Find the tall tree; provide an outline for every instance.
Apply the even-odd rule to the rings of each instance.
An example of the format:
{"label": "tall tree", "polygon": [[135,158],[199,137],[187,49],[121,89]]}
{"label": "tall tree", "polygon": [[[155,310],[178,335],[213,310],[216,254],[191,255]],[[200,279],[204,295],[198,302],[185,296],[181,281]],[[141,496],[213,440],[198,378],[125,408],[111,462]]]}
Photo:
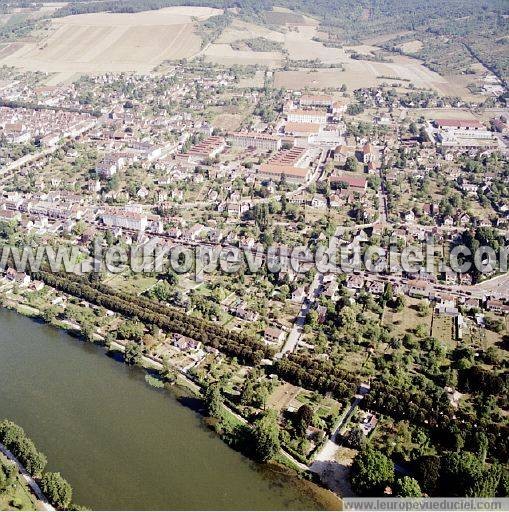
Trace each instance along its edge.
{"label": "tall tree", "polygon": [[352,486],[359,495],[368,495],[378,496],[382,495],[386,486],[391,484],[394,480],[394,464],[386,455],[379,451],[371,448],[368,448],[357,455],[352,466],[351,477]]}
{"label": "tall tree", "polygon": [[8,489],[14,482],[16,478],[17,470],[15,465],[10,463],[6,464],[0,463],[0,493]]}
{"label": "tall tree", "polygon": [[280,450],[279,429],[277,421],[277,413],[273,410],[268,410],[265,414],[255,421],[253,429],[253,434],[255,454],[256,459],[261,462],[265,462],[271,459]]}
{"label": "tall tree", "polygon": [[143,354],[141,345],[133,341],[129,341],[125,347],[124,360],[127,365],[138,365],[141,363]]}
{"label": "tall tree", "polygon": [[297,431],[300,436],[304,436],[308,427],[312,424],[313,420],[313,410],[308,404],[304,404],[300,406],[295,415],[295,427]]}
{"label": "tall tree", "polygon": [[204,399],[208,415],[215,418],[220,419],[222,418],[222,403],[221,386],[219,382],[217,382],[209,385],[206,390]]}

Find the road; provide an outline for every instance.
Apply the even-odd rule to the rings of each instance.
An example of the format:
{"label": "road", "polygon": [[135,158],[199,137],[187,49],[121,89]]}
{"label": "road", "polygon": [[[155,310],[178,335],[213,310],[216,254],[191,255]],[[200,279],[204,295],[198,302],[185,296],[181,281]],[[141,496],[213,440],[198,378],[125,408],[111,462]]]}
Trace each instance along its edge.
{"label": "road", "polygon": [[509,272],[504,274],[500,275],[493,278],[474,285],[474,288],[487,293],[499,295],[502,297],[507,295],[507,291],[509,290]]}
{"label": "road", "polygon": [[25,480],[39,501],[40,501],[41,505],[45,511],[52,512],[56,510],[48,501],[42,492],[39,486],[35,481],[28,473],[23,466],[13,454],[0,442],[0,450],[6,457],[17,465],[19,472],[24,480]]}
{"label": "road", "polygon": [[302,302],[300,311],[294,322],[293,326],[281,351],[275,357],[280,357],[285,354],[294,351],[297,346],[303,331],[303,329],[307,315],[319,294],[320,289],[323,281],[323,274],[317,273],[314,278],[305,297]]}
{"label": "road", "polygon": [[[310,471],[318,474],[321,480],[327,487],[340,496],[347,497],[352,497],[354,494],[351,488],[348,476],[349,472],[349,467],[353,461],[353,457],[346,465],[346,461],[338,462],[337,455],[341,445],[337,443],[339,435],[343,433],[355,409],[362,398],[357,394],[349,409],[338,426],[327,441],[316,455],[313,461],[309,467]],[[355,453],[352,449],[352,454]]]}
{"label": "road", "polygon": [[387,224],[388,218],[388,206],[387,195],[384,183],[382,179],[378,195],[379,203],[379,217],[378,222],[383,225]]}
{"label": "road", "polygon": [[356,452],[349,450],[352,454],[348,461],[343,460],[337,461],[337,453],[340,447],[332,441],[328,440],[320,452],[315,458],[309,468],[310,471],[318,475],[322,483],[333,492],[342,497],[354,497],[355,495],[350,485],[349,476],[350,467],[353,462],[353,456]]}

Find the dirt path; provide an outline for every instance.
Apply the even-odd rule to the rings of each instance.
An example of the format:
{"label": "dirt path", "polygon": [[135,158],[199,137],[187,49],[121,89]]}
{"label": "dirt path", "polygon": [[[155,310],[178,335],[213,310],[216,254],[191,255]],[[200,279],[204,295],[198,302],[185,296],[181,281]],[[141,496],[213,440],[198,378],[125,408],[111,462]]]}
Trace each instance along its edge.
{"label": "dirt path", "polygon": [[329,440],[324,446],[317,457],[310,466],[310,470],[319,475],[321,482],[332,491],[341,497],[355,497],[349,481],[349,471],[357,451],[338,446],[334,441]]}

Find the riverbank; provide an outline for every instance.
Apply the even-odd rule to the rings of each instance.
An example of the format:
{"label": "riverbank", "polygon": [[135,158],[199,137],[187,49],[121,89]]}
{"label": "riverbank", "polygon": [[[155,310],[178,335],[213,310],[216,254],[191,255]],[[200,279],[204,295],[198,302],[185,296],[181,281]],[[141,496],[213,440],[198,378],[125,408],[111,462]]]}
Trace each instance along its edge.
{"label": "riverbank", "polygon": [[[112,373],[124,375],[119,380],[119,386],[124,389],[121,393],[125,393],[127,396],[120,396],[116,392],[117,401],[120,398],[127,403],[129,397],[135,395],[141,391],[143,391],[142,395],[146,395],[145,391],[139,389],[137,385],[136,385],[137,391],[132,390],[129,393],[125,388],[126,383],[130,387],[136,383],[131,380],[138,372],[132,373],[135,371],[124,365],[117,365],[116,362],[114,367],[111,366],[112,362],[112,358],[104,358],[105,362],[100,364],[99,367],[109,367],[108,373],[106,376],[106,371],[100,376],[101,372],[98,372],[96,368],[98,361],[94,363],[94,376],[85,375],[86,371],[82,365],[75,367],[76,362],[75,361],[76,355],[69,355],[63,359],[63,354],[58,353],[58,355],[54,354],[53,359],[58,359],[54,363],[61,369],[60,372],[62,372],[64,366],[66,366],[65,373],[70,372],[73,376],[77,373],[80,379],[86,376],[87,383],[85,383],[80,386],[80,390],[82,389],[89,392],[87,398],[90,402],[96,405],[98,393],[102,395],[105,395],[103,386],[98,386],[102,391],[93,392],[94,388],[97,385],[96,378],[102,381],[110,379],[110,375],[111,369],[116,370]],[[336,509],[339,508],[339,500],[328,492],[302,479],[294,482],[289,486],[290,482],[286,482],[284,486],[286,490],[285,493],[293,494],[293,490],[298,491],[296,494],[302,497],[298,499],[304,499],[304,495],[313,496],[313,501],[319,503],[318,508]],[[249,494],[249,499],[246,495],[246,498],[241,500],[236,504],[236,508],[250,508],[255,509],[260,508],[279,508],[283,509],[287,507],[284,502],[276,503],[272,501],[270,505],[266,502],[262,504],[263,500],[264,502],[263,496],[267,491],[253,490]],[[168,419],[164,420],[163,418],[168,414],[168,403],[171,407],[172,399],[171,400],[172,394],[165,394],[166,397],[170,396],[170,401],[166,398],[163,402],[157,397],[161,396],[157,389],[152,391],[147,392],[151,394],[149,398],[148,394],[143,400],[143,408],[146,409],[145,403],[154,401],[161,404],[157,408],[157,413],[154,409],[155,416],[152,417],[151,421],[154,425],[154,427],[161,421],[168,425]],[[200,503],[198,499],[201,499],[201,492],[196,493],[196,489],[192,495],[185,492],[188,482],[182,482],[174,487],[187,496],[187,501],[172,505],[172,508],[185,508],[184,505],[195,508],[210,508],[210,499],[208,496],[210,492],[205,492],[208,500],[208,505],[204,503]],[[257,472],[262,471],[260,474],[266,474],[264,478],[269,477],[271,481],[274,479],[278,480],[281,478],[293,480],[296,478],[288,475],[290,474],[286,468],[284,469],[271,465],[269,466],[265,466],[265,470],[261,468],[256,470]],[[234,478],[233,473],[229,478],[229,486],[232,489],[228,491],[230,495],[232,491],[233,494],[237,493],[242,489],[247,492],[247,490],[251,488],[253,484],[248,485],[244,484],[237,488],[235,481],[242,477],[238,475],[240,468],[237,463],[234,464],[230,463],[227,470],[223,466],[221,471],[227,476],[231,468],[236,467],[236,475]],[[205,445],[202,446],[203,454],[207,462],[204,467],[202,464],[193,471],[193,480],[196,480],[196,477],[200,478],[200,472],[202,472],[214,461],[218,461],[217,456],[210,455],[205,455],[205,453],[210,447],[207,441],[207,449],[205,449]],[[154,459],[156,459],[160,456],[161,448],[164,454],[165,450],[164,445],[160,445],[163,441],[160,439],[160,434],[155,434],[151,437],[157,438],[153,449],[156,451],[150,456],[153,467],[158,465],[153,463]],[[174,433],[180,440],[181,434],[177,433],[182,430],[182,434],[185,432],[189,433],[189,424],[186,428],[185,424],[189,421],[189,416],[187,412],[183,416],[187,417],[188,419],[184,421],[181,412],[176,415],[182,418],[177,422],[175,426],[178,430]],[[200,443],[203,444],[203,441],[197,442],[196,440],[191,443],[193,447],[193,452],[187,452],[186,459],[194,460],[200,451]],[[77,347],[76,350],[70,350],[73,352],[84,353],[86,355],[91,351],[85,347],[92,347],[88,344],[74,343],[72,345]],[[153,500],[154,496],[148,497],[143,495],[142,497],[145,503],[152,503],[151,507],[155,509],[159,508],[158,502]],[[139,414],[132,415],[130,410],[130,416],[128,421],[131,423],[128,425],[123,422],[127,428],[128,431],[136,425],[136,418]],[[36,332],[40,332],[49,333],[48,328],[46,327],[38,321],[35,325]],[[132,508],[132,505],[121,505],[122,501],[117,500],[112,508],[122,509],[122,507]],[[292,503],[291,508],[296,509],[301,508],[298,502],[292,501],[296,498],[291,498],[291,500],[285,503]],[[145,431],[147,430],[146,418],[144,414],[140,419],[143,423],[142,429]],[[218,471],[214,471],[214,476],[207,473],[208,469],[205,473],[210,480],[216,480]],[[157,476],[154,475],[150,478],[155,481],[153,485],[158,481],[161,480],[162,475],[157,472]],[[121,488],[120,482],[114,481],[116,482],[109,482],[107,487],[114,489],[116,484]],[[307,503],[304,508],[311,509],[316,507],[311,502],[303,501]],[[230,506],[225,503],[220,503],[215,507],[220,508],[227,508]],[[111,413],[103,411],[100,414],[105,417],[105,419],[110,417]],[[114,418],[118,420],[118,414],[113,416],[112,416],[108,423],[108,428]],[[118,431],[115,435],[119,441],[124,437],[124,432],[120,436]],[[197,406],[195,405],[193,399],[193,405],[191,408],[194,414],[196,411]],[[82,415],[82,410],[86,407],[82,404],[80,407],[79,415]],[[64,423],[70,420],[67,414],[62,421]],[[179,459],[179,456],[174,453],[170,458],[175,459]],[[168,508],[168,501],[165,501],[163,508]],[[71,478],[72,483],[79,481],[77,478]],[[131,477],[127,475],[124,479],[128,482]],[[188,394],[191,396],[190,390],[186,388],[186,395]],[[135,430],[137,435],[140,429],[139,425]],[[99,399],[106,398],[109,394],[110,389],[109,389],[106,397],[101,396]],[[63,400],[64,403],[66,398],[71,399],[71,396],[65,396]],[[180,393],[176,389],[173,395],[177,395]],[[128,442],[132,442],[133,433],[131,435]],[[184,475],[179,473],[179,478],[187,474],[184,470]],[[129,375],[130,377],[126,382],[125,375]],[[52,355],[54,349],[52,345],[50,348]],[[239,472],[241,476],[246,471],[243,470]],[[220,457],[224,458],[224,450],[220,450],[223,455]],[[74,331],[72,333],[74,337],[78,334]],[[145,384],[145,377],[143,376],[141,379]],[[52,359],[52,357],[45,354],[48,359]],[[266,485],[259,482],[257,486]],[[136,451],[133,446],[133,457]],[[92,385],[90,380],[92,377],[94,384]],[[249,477],[249,481],[253,481],[253,477]],[[126,459],[125,463],[129,464],[134,461],[128,462]],[[61,337],[59,336],[55,336],[51,333],[51,337]],[[112,494],[115,494],[115,490],[111,490]],[[94,507],[93,501],[89,504]],[[153,369],[153,363],[149,366]],[[118,409],[118,403],[114,406]],[[91,445],[91,450],[93,453],[94,450]],[[182,465],[183,461],[182,459],[179,464]],[[224,482],[220,487],[224,488]],[[185,400],[183,404],[188,405]],[[188,409],[188,406],[181,409]],[[98,440],[102,446],[101,440],[98,439]],[[91,352],[96,353],[96,349]],[[57,392],[61,392],[60,387]],[[175,410],[170,407],[170,411]],[[142,435],[143,439],[145,439],[145,435]],[[71,446],[71,441],[69,441],[69,446]],[[230,503],[235,503],[235,501],[230,501]],[[43,383],[40,387],[44,387]],[[81,429],[86,425],[82,425]],[[98,436],[94,435],[94,439]],[[75,467],[71,468],[75,471]],[[159,484],[157,488],[161,488]],[[218,498],[215,496],[216,502]],[[194,506],[192,502],[196,502]],[[66,474],[69,472],[66,469]],[[136,378],[138,382],[140,379]],[[74,394],[72,398],[74,401]],[[256,478],[254,482],[258,481]],[[178,383],[182,384],[183,381]],[[161,409],[162,406],[165,409]],[[176,409],[175,412],[179,412]],[[172,446],[176,446],[173,443]],[[163,475],[164,476],[163,481],[166,475]],[[209,485],[211,483],[209,479]],[[305,498],[306,501],[309,498]],[[97,469],[95,469],[96,473]]]}
{"label": "riverbank", "polygon": [[6,446],[0,443],[0,452],[10,461],[16,465],[18,471],[27,484],[31,489],[44,511],[49,512],[54,512],[56,509],[51,505],[46,497],[43,493],[39,486],[32,476],[30,475],[22,464]]}
{"label": "riverbank", "polygon": [[[41,312],[26,304],[18,303],[16,309],[20,313],[32,317],[36,317],[48,322],[55,326],[64,330],[73,336],[82,336],[85,340],[105,345],[123,353],[129,342],[125,340],[121,341],[115,336],[111,340],[110,335],[114,333],[109,329],[102,330],[89,326],[85,333],[77,322],[75,316],[69,316],[64,320],[58,320],[54,314],[48,316],[45,309]],[[297,472],[300,477],[309,479],[322,487],[323,481],[319,472],[309,470],[313,462],[313,457],[306,457],[296,451],[288,445],[287,449],[282,448],[276,458],[278,462]],[[171,364],[179,377],[179,383],[192,391],[200,400],[204,394],[205,388],[202,382],[192,376],[189,370],[193,365],[183,367]],[[138,364],[150,372],[154,370],[160,372],[164,362],[162,357],[146,354],[141,359]],[[66,304],[68,300],[73,301],[73,297],[55,289],[46,286],[45,290],[51,289],[56,298],[52,303]],[[243,449],[231,440],[231,436],[224,437],[221,431],[216,431],[219,435],[229,446],[246,454]],[[98,313],[100,308],[83,301],[79,304],[95,309]],[[236,411],[229,406],[231,402],[223,404],[231,414],[237,415]],[[122,315],[118,315],[122,322],[130,322]],[[139,341],[138,346],[145,346],[145,341]],[[252,428],[252,424],[246,420],[245,424]],[[119,314],[110,312],[114,315]]]}

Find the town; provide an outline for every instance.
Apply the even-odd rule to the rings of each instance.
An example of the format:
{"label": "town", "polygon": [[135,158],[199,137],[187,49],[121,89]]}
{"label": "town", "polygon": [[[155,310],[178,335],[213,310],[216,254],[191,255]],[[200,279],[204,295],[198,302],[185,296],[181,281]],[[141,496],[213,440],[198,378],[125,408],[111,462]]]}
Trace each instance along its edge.
{"label": "town", "polygon": [[[117,354],[129,365],[143,366],[162,387],[178,386],[201,398],[209,426],[229,445],[260,462],[275,461],[322,485],[339,496],[442,496],[444,478],[456,481],[453,496],[508,496],[509,382],[509,275],[506,268],[509,231],[509,106],[496,76],[486,73],[477,101],[463,100],[387,76],[378,85],[351,89],[344,85],[277,87],[273,72],[258,65],[220,65],[200,57],[165,62],[159,70],[147,73],[102,73],[85,75],[73,82],[47,86],[46,74],[4,66],[0,70],[0,247],[5,253],[0,271],[0,301],[4,307],[43,321]],[[114,269],[94,261],[97,247],[107,252],[153,253],[157,248],[193,254],[190,265],[163,271],[141,265],[138,271],[121,259]],[[12,253],[53,247],[74,251],[73,269],[53,270],[44,260],[38,268]],[[223,272],[219,266],[198,274],[198,252],[238,250],[245,255],[235,272]],[[286,266],[271,271],[264,264],[254,273],[245,258],[260,253],[268,265],[271,251],[280,258],[302,247],[299,270]],[[366,265],[323,269],[317,256],[341,251],[362,256]],[[409,248],[427,253],[429,266],[419,261],[408,268],[392,256]],[[459,263],[471,263],[463,272],[449,264],[459,246],[471,250]],[[479,247],[489,247],[498,259],[474,258]],[[470,458],[477,476],[471,468],[453,466],[455,457]],[[379,477],[368,478],[370,463]],[[253,440],[249,447],[241,440],[249,434]]]}

